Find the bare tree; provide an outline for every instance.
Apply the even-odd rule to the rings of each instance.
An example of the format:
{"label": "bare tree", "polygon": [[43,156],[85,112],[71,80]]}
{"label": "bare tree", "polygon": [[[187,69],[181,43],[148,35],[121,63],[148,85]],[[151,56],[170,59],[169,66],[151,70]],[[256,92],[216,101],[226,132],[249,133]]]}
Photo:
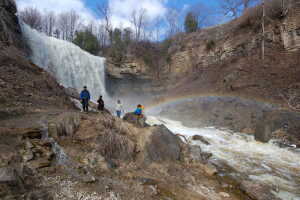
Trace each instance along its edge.
{"label": "bare tree", "polygon": [[145,31],[147,22],[146,10],[143,8],[139,10],[134,10],[131,15],[131,22],[134,27],[135,35],[135,39],[136,41],[140,41],[141,37],[144,32],[145,35]]}
{"label": "bare tree", "polygon": [[256,4],[257,3],[261,1],[259,0],[220,0],[221,8],[223,10],[225,15],[228,15],[234,17],[232,18],[236,18],[239,16],[246,10],[251,6]]}
{"label": "bare tree", "polygon": [[153,39],[158,42],[159,41],[160,41],[162,33],[164,23],[164,19],[161,17],[157,17],[154,21],[152,25],[153,33],[154,36]]}
{"label": "bare tree", "polygon": [[69,20],[68,20],[70,24],[69,27],[70,28],[69,33],[69,40],[72,41],[74,40],[76,30],[79,29],[80,23],[80,16],[73,10],[72,10],[68,13],[69,17]]}
{"label": "bare tree", "polygon": [[55,12],[50,12],[46,13],[43,17],[43,32],[47,34],[48,36],[52,36],[54,34],[54,30],[56,23],[56,17],[54,13]]}
{"label": "bare tree", "polygon": [[69,25],[70,25],[69,21],[69,17],[68,13],[63,13],[59,15],[58,20],[58,28],[59,28],[61,33],[60,35],[61,39],[66,40],[69,38],[70,33],[70,29]]}
{"label": "bare tree", "polygon": [[180,24],[180,15],[178,11],[174,9],[169,9],[169,11],[167,13],[166,17],[166,21],[168,29],[168,34],[167,32],[168,37],[172,37],[173,36],[179,32],[181,31]]}
{"label": "bare tree", "polygon": [[110,40],[110,42],[112,42],[112,38],[113,30],[112,21],[111,23],[112,12],[111,10],[108,2],[105,2],[101,4],[98,4],[96,10],[99,16],[104,19],[105,28],[107,33],[108,33]]}
{"label": "bare tree", "polygon": [[38,9],[29,7],[20,12],[20,17],[24,23],[25,23],[30,26],[30,27],[39,31],[43,30],[42,29],[42,16]]}
{"label": "bare tree", "polygon": [[262,0],[262,8],[263,12],[262,17],[262,59],[264,62],[265,56],[265,19],[266,15],[265,10],[265,0]]}

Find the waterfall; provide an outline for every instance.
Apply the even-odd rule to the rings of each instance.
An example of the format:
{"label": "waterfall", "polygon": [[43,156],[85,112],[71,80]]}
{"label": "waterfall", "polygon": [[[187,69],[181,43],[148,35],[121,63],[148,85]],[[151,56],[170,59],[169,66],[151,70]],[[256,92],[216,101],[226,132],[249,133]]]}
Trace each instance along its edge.
{"label": "waterfall", "polygon": [[32,29],[27,24],[21,24],[23,35],[27,41],[29,46],[31,49],[31,59],[33,63],[41,67],[55,77],[60,84],[67,88],[73,88],[80,92],[84,86],[87,86],[92,96],[92,100],[96,100],[100,95],[107,96],[105,88],[105,58],[94,56],[84,51],[74,44],[67,41],[60,40],[53,37],[49,37],[44,34]]}

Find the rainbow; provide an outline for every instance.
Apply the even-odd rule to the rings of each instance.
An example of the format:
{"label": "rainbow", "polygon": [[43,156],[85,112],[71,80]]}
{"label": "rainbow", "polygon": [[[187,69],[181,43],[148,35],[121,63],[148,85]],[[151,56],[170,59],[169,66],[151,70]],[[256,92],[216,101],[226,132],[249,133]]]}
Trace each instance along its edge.
{"label": "rainbow", "polygon": [[200,94],[192,94],[176,96],[164,97],[155,100],[148,104],[146,104],[145,110],[150,110],[154,108],[174,103],[183,102],[189,100],[203,98],[209,97],[226,98],[234,98],[238,99],[242,101],[254,101],[258,103],[259,104],[266,104],[279,109],[285,109],[281,103],[277,101],[272,101],[261,98],[259,98],[255,97],[255,98],[238,95],[219,94],[209,93],[202,93]]}

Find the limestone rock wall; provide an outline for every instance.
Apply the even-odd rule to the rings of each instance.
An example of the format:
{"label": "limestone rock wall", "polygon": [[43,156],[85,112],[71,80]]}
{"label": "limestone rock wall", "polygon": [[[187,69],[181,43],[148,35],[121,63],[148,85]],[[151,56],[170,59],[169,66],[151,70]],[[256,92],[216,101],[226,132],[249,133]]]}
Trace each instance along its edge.
{"label": "limestone rock wall", "polygon": [[295,7],[291,9],[290,7],[289,12],[289,13],[287,18],[284,21],[281,28],[282,39],[284,44],[285,49],[293,51],[300,49],[300,6],[300,2],[297,2]]}
{"label": "limestone rock wall", "polygon": [[12,45],[16,47],[23,48],[24,48],[24,44],[22,40],[21,27],[20,29],[18,17],[16,16],[17,10],[16,4],[14,0],[0,0],[0,47],[4,45],[6,46],[10,46]]}

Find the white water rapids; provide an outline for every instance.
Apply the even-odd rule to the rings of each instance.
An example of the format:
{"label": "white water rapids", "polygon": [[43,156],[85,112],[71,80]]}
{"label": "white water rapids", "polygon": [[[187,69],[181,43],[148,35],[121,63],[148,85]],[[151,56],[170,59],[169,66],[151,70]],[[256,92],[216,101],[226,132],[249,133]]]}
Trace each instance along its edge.
{"label": "white water rapids", "polygon": [[[210,152],[214,155],[212,159],[225,161],[238,172],[242,174],[247,175],[250,179],[264,183],[274,188],[274,194],[283,200],[300,200],[300,153],[298,152],[280,148],[272,144],[263,144],[255,141],[253,137],[236,133],[232,133],[229,131],[218,130],[214,128],[190,128],[183,126],[180,122],[174,121],[159,117],[148,117],[148,124],[165,124],[172,132],[182,134],[187,136],[200,135],[207,139],[211,145],[205,145],[199,142],[192,142],[196,145],[200,145],[204,151]],[[64,86],[74,88],[79,92],[85,84],[87,85],[95,100],[101,93],[104,97],[107,94],[105,90],[105,78],[104,59],[99,57],[93,56],[85,52],[78,47],[71,43],[52,38],[31,29],[27,25],[22,25],[23,33],[31,48],[32,52],[31,58],[34,63],[48,71]]]}
{"label": "white water rapids", "polygon": [[265,144],[255,141],[254,137],[243,134],[235,133],[228,131],[219,130],[212,127],[210,128],[190,128],[183,126],[180,122],[158,117],[148,117],[148,123],[152,125],[158,124],[163,124],[169,128],[174,133],[179,133],[188,137],[195,135],[201,135],[212,145],[206,145],[200,142],[192,141],[192,144],[196,145],[200,145],[203,151],[209,152],[213,154],[213,159],[225,161],[230,166],[234,168],[238,172],[245,175],[248,175],[250,179],[264,183],[274,188],[274,194],[283,200],[300,200],[300,152],[295,152],[285,149],[280,148],[270,143],[269,144]]}

